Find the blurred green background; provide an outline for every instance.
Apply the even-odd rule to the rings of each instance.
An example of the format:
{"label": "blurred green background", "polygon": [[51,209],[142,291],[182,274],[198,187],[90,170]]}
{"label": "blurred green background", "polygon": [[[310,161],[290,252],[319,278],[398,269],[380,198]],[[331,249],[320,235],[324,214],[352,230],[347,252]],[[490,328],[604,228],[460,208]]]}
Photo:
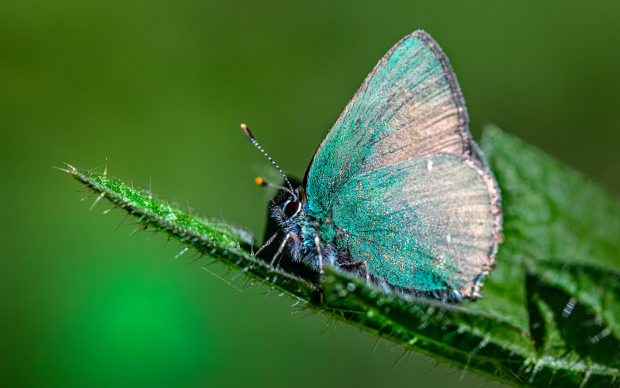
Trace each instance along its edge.
{"label": "blurred green background", "polygon": [[[265,193],[252,180],[267,162],[244,138],[238,124],[245,122],[278,163],[293,176],[301,177],[316,147],[371,68],[396,41],[416,29],[425,29],[439,42],[451,60],[465,95],[475,138],[489,121],[541,148],[618,193],[620,189],[620,76],[620,3],[616,1],[508,1],[304,1],[36,1],[0,1],[0,156],[2,217],[0,239],[0,387],[200,387],[217,386],[302,387],[451,386],[459,382],[459,373],[448,374],[445,365],[429,372],[435,362],[418,355],[390,370],[401,353],[382,343],[372,355],[374,337],[341,325],[332,340],[330,332],[319,336],[326,319],[314,316],[300,321],[289,301],[273,293],[265,299],[255,286],[242,294],[194,264],[186,266],[188,256],[172,260],[179,250],[173,243],[161,254],[165,237],[140,234],[128,237],[133,228],[125,225],[114,231],[124,216],[117,210],[102,216],[105,203],[88,212],[92,199],[80,203],[79,184],[50,166],[67,162],[86,169],[102,166],[108,157],[109,174],[154,191],[224,220],[246,226],[262,237],[266,202]],[[485,380],[469,374],[458,387],[477,387]]]}

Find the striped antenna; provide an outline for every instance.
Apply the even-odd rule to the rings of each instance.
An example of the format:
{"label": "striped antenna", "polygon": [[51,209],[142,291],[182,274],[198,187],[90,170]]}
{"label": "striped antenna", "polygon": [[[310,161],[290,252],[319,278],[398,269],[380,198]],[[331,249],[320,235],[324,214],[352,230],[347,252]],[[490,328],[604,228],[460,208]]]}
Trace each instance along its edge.
{"label": "striped antenna", "polygon": [[284,178],[286,182],[290,189],[283,188],[291,193],[296,200],[299,200],[291,184],[284,173],[281,169],[264,150],[259,144],[254,137],[247,126],[245,124],[241,124],[241,127],[247,137],[252,143],[255,146],[261,151],[278,170]]}

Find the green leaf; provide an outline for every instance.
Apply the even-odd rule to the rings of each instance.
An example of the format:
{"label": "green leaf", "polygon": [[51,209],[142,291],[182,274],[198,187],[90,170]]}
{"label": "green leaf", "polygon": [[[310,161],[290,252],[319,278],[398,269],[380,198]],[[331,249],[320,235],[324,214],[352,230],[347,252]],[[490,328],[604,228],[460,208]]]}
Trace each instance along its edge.
{"label": "green leaf", "polygon": [[217,260],[247,277],[246,285],[260,284],[287,294],[304,303],[304,308],[323,313],[329,318],[327,326],[333,322],[344,321],[403,347],[403,357],[413,350],[445,362],[513,386],[609,387],[618,383],[616,377],[620,363],[620,270],[620,207],[617,200],[601,188],[534,148],[494,127],[487,127],[481,143],[502,190],[505,240],[498,253],[497,263],[486,280],[481,300],[453,305],[385,292],[367,285],[362,280],[327,267],[323,283],[305,272],[272,268],[268,264],[252,255],[252,236],[242,229],[208,218],[195,215],[148,192],[134,189],[119,180],[100,174],[71,167],[65,171],[87,186],[99,200],[108,200],[139,220],[139,226],[135,232],[151,228],[179,241],[202,256]]}

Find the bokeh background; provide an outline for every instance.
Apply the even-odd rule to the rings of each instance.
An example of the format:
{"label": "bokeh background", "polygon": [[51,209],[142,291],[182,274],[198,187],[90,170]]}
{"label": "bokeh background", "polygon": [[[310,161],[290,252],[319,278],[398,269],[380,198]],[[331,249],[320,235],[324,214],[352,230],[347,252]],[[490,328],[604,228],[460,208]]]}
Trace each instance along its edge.
{"label": "bokeh background", "polygon": [[[265,299],[257,287],[241,293],[183,257],[172,259],[179,249],[171,243],[162,254],[165,237],[140,234],[129,237],[131,225],[115,229],[124,216],[117,210],[101,215],[109,206],[100,204],[90,213],[91,199],[81,202],[80,186],[66,175],[50,167],[67,162],[82,168],[101,168],[107,157],[109,174],[140,186],[209,214],[246,227],[262,236],[265,220],[266,196],[252,180],[268,164],[243,136],[238,124],[246,122],[264,147],[290,175],[301,177],[318,144],[371,68],[396,41],[416,29],[425,29],[439,42],[451,60],[467,101],[473,135],[478,138],[483,125],[491,122],[537,146],[616,192],[620,193],[620,26],[620,3],[616,1],[359,1],[133,1],[0,1],[0,243],[0,387],[201,387],[218,386],[297,387],[455,386],[460,376],[418,354],[390,369],[401,353],[383,343],[371,354],[375,338],[346,326],[319,336],[326,319],[317,316],[301,320],[289,301],[273,293]],[[478,387],[484,380],[468,373],[458,387]]]}

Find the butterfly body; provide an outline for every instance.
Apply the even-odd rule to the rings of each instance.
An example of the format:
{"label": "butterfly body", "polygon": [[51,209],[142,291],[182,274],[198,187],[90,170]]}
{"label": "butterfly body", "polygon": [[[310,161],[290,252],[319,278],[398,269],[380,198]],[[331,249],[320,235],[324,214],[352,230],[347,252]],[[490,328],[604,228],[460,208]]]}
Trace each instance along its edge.
{"label": "butterfly body", "polygon": [[320,145],[307,170],[302,187],[284,194],[271,209],[285,235],[281,248],[288,247],[293,259],[321,271],[326,264],[352,272],[386,289],[444,298],[479,297],[481,282],[492,266],[501,236],[501,199],[496,182],[482,154],[469,135],[467,114],[461,92],[447,58],[436,43],[424,31],[416,31],[399,42],[386,54],[369,75]]}
{"label": "butterfly body", "polygon": [[[290,255],[296,260],[305,264],[318,271],[320,268],[319,251],[324,264],[336,266],[349,262],[345,259],[347,255],[342,242],[342,232],[334,225],[332,217],[316,217],[309,208],[306,199],[302,197],[301,202],[295,202],[295,198],[289,195],[285,195],[272,208],[272,212],[285,236],[296,236],[290,238],[288,246]],[[292,215],[287,215],[285,211],[287,203],[299,203],[299,210]],[[320,236],[321,247],[317,250],[316,236]],[[300,192],[299,188],[296,193]]]}

